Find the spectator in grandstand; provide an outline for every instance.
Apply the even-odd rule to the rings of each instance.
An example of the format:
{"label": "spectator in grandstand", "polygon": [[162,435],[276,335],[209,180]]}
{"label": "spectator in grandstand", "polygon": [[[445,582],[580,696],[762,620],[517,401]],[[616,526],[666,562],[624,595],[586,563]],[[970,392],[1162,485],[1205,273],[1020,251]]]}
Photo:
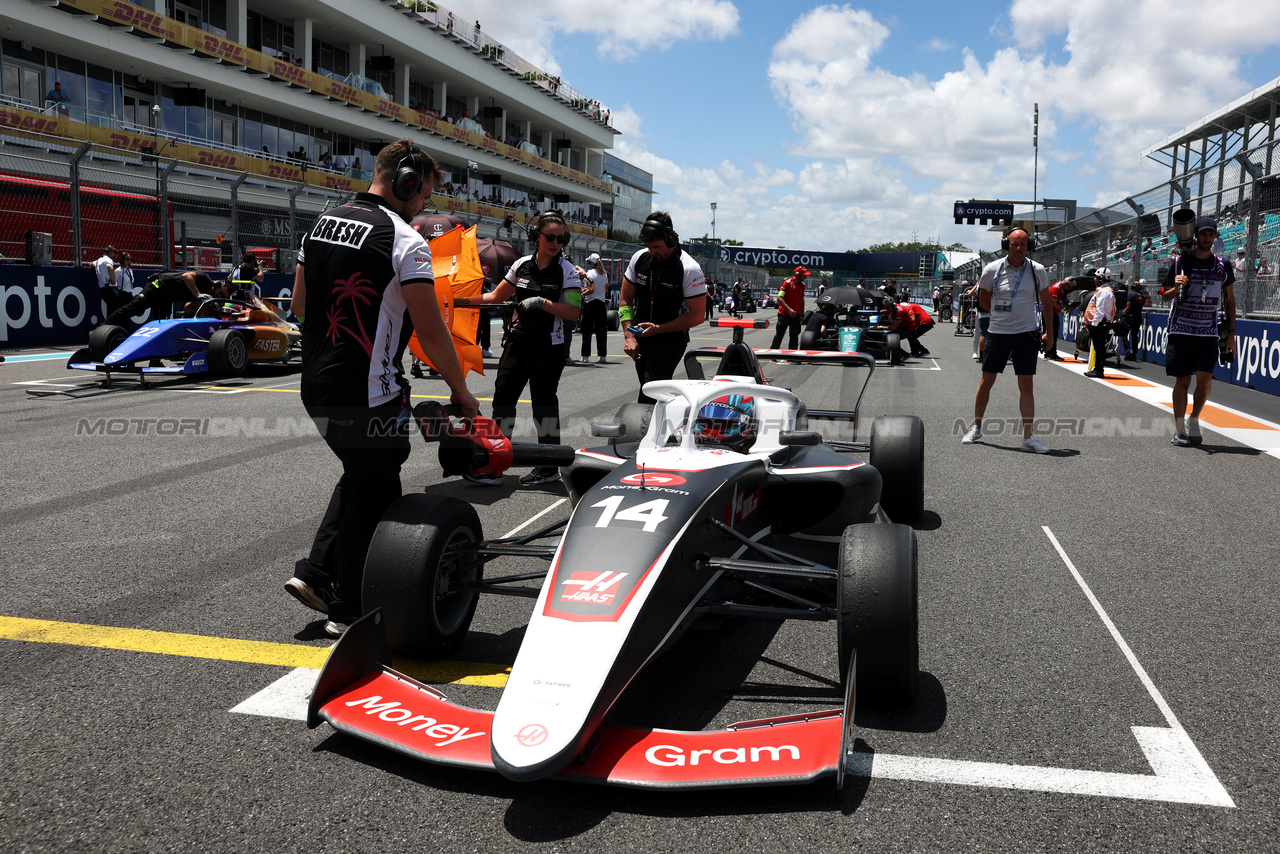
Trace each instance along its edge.
{"label": "spectator in grandstand", "polygon": [[[982,421],[994,383],[1012,357],[1017,378],[1024,437],[1021,446],[1023,450],[1041,454],[1049,453],[1049,449],[1032,432],[1034,420],[1034,380],[1041,337],[1035,310],[1037,299],[1043,304],[1050,299],[1047,272],[1043,266],[1027,257],[1030,245],[1030,233],[1023,228],[1013,228],[1005,235],[1009,252],[1005,258],[992,262],[984,267],[978,283],[978,302],[980,309],[992,311],[982,365],[982,375],[975,398],[974,424],[962,439],[962,444],[971,444],[982,438]],[[1023,277],[1028,272],[1032,275],[1026,282]]]}
{"label": "spectator in grandstand", "polygon": [[607,311],[609,284],[607,273],[598,253],[593,253],[587,257],[586,283],[583,288],[583,301],[581,323],[581,360],[587,363],[590,359],[592,335],[596,338],[597,363],[606,364]]}
{"label": "spectator in grandstand", "polygon": [[689,329],[704,322],[706,293],[704,274],[694,258],[682,250],[670,216],[666,212],[655,211],[645,220],[639,236],[645,247],[633,256],[621,282],[619,316],[624,328],[624,352],[635,360],[636,371],[641,387],[638,396],[639,403],[655,403],[643,390],[643,385],[651,380],[671,379],[688,343]]}
{"label": "spectator in grandstand", "polygon": [[68,104],[70,103],[70,99],[62,89],[62,85],[60,81],[56,81],[53,88],[46,95],[46,101],[51,102],[60,114],[65,116],[69,114]]}
{"label": "spectator in grandstand", "polygon": [[1265,255],[1259,258],[1257,273],[1260,276],[1267,276],[1271,274],[1268,260]]}
{"label": "spectator in grandstand", "polygon": [[1246,271],[1246,250],[1242,247],[1237,250],[1237,256],[1234,265],[1237,279],[1242,279]]}
{"label": "spectator in grandstand", "polygon": [[347,156],[340,153],[333,158],[333,165],[334,169],[340,172],[345,172],[349,167],[349,162]]}
{"label": "spectator in grandstand", "polygon": [[777,295],[778,314],[772,348],[777,349],[781,344],[784,333],[788,333],[788,349],[797,350],[799,337],[803,327],[805,284],[809,275],[807,268],[801,266],[794,269],[794,275],[784,280]]}
{"label": "spectator in grandstand", "polygon": [[[1172,300],[1169,314],[1166,354],[1166,375],[1176,378],[1171,399],[1176,429],[1171,441],[1178,446],[1199,445],[1202,440],[1198,418],[1211,392],[1213,370],[1217,362],[1219,331],[1217,315],[1220,303],[1226,310],[1227,352],[1234,356],[1235,301],[1233,288],[1235,277],[1233,267],[1211,251],[1218,234],[1216,222],[1212,216],[1201,216],[1196,223],[1196,246],[1184,270],[1180,257],[1170,268],[1158,292],[1165,302]],[[1186,418],[1187,397],[1192,373],[1196,378],[1191,418]],[[1178,295],[1185,286],[1185,295]]]}

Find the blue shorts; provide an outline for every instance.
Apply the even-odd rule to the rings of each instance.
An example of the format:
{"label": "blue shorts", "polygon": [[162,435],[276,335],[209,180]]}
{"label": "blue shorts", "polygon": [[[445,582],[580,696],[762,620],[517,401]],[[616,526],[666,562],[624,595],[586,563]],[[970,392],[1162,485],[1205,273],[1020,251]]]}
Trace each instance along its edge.
{"label": "blue shorts", "polygon": [[982,372],[1001,374],[1011,357],[1016,375],[1035,375],[1038,359],[1040,338],[1038,330],[1018,333],[1006,334],[995,333],[987,335],[982,362]]}

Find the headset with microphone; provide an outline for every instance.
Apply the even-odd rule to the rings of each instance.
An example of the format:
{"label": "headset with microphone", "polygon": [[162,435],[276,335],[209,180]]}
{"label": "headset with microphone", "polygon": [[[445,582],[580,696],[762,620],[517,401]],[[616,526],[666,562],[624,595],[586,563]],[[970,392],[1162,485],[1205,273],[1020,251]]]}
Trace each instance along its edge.
{"label": "headset with microphone", "polygon": [[394,197],[401,201],[409,201],[417,195],[424,183],[423,169],[420,160],[423,154],[416,144],[411,144],[407,153],[399,162],[393,181],[392,190]]}
{"label": "headset with microphone", "polygon": [[678,236],[671,226],[657,219],[649,218],[643,224],[641,230],[642,234],[645,230],[651,229],[658,232],[660,237],[664,240],[665,245],[669,248],[673,248],[678,245]]}

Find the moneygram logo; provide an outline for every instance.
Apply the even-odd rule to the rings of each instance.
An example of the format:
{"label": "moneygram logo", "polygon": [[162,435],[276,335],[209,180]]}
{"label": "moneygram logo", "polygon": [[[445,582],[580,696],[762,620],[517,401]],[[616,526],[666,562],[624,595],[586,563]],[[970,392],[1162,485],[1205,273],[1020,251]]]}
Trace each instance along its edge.
{"label": "moneygram logo", "polygon": [[687,483],[685,478],[677,474],[665,472],[639,472],[621,478],[620,483],[631,485],[660,486],[677,486]]}

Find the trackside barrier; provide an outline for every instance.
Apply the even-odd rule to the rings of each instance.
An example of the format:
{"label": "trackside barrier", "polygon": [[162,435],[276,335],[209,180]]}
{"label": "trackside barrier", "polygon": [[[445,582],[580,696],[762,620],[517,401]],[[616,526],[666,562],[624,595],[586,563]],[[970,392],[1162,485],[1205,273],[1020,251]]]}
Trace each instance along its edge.
{"label": "trackside barrier", "polygon": [[[94,272],[87,268],[4,265],[0,267],[0,350],[40,348],[84,344],[90,332],[105,316],[106,308],[100,297]],[[270,297],[287,296],[292,289],[292,274],[267,273],[261,288],[263,295]],[[135,293],[154,275],[155,271],[137,270]]]}
{"label": "trackside barrier", "polygon": [[[1235,335],[1237,358],[1230,366],[1218,365],[1213,372],[1215,380],[1280,395],[1280,322],[1256,320],[1237,319]],[[1164,366],[1167,341],[1168,314],[1149,312],[1143,314],[1143,330],[1138,355],[1141,360]],[[1061,339],[1074,342],[1083,325],[1080,314],[1074,313],[1061,316]]]}

